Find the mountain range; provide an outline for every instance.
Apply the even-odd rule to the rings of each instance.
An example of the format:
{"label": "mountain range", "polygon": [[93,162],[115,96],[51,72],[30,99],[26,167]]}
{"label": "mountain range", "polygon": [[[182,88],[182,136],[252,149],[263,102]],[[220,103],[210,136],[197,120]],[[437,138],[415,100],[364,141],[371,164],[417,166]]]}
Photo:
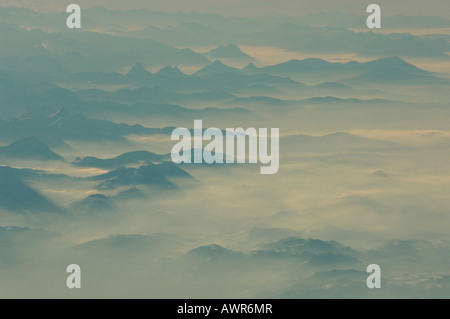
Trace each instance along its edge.
{"label": "mountain range", "polygon": [[161,155],[146,151],[134,151],[122,154],[114,158],[106,159],[100,159],[95,157],[91,157],[77,158],[73,164],[77,166],[84,167],[92,167],[104,169],[114,169],[123,166],[135,165],[139,164],[144,163],[150,164],[154,162],[159,162],[167,160],[171,157],[167,155]]}
{"label": "mountain range", "polygon": [[64,160],[61,156],[52,151],[48,146],[35,137],[26,137],[14,142],[8,146],[0,147],[0,158],[14,159],[29,160]]}
{"label": "mountain range", "polygon": [[241,51],[239,47],[232,43],[227,44],[229,45],[222,45],[210,50],[210,51],[205,54],[208,57],[212,59],[222,59],[238,61],[244,62],[248,62],[255,61],[255,59]]}
{"label": "mountain range", "polygon": [[119,124],[104,120],[94,119],[89,119],[81,114],[72,114],[64,109],[56,111],[45,112],[39,109],[29,113],[23,117],[14,118],[10,120],[0,123],[0,134],[2,139],[6,140],[19,137],[23,137],[44,135],[57,136],[62,139],[67,140],[89,140],[93,141],[108,140],[122,140],[124,135],[134,134],[143,135],[152,134],[171,134],[173,127],[159,128],[146,128],[140,125]]}
{"label": "mountain range", "polygon": [[96,187],[99,189],[113,189],[124,186],[142,185],[153,186],[165,189],[176,189],[177,187],[173,182],[169,181],[169,178],[192,178],[192,176],[175,164],[171,162],[165,162],[160,164],[148,164],[136,168],[132,167],[120,167],[107,173],[95,176],[90,178],[92,180],[98,180],[102,182]]}
{"label": "mountain range", "polygon": [[238,69],[228,66],[217,60],[216,60],[191,75],[185,74],[178,69],[171,67],[162,68],[158,73],[152,73],[146,70],[142,63],[138,63],[134,64],[127,74],[112,72],[107,73],[103,72],[83,72],[70,75],[63,82],[79,83],[89,81],[90,83],[103,84],[135,84],[141,86],[155,86],[174,91],[196,91],[194,92],[211,91],[242,90],[251,85],[258,84],[271,84],[282,85],[295,84],[296,82],[287,77],[283,77],[267,74],[247,74]]}

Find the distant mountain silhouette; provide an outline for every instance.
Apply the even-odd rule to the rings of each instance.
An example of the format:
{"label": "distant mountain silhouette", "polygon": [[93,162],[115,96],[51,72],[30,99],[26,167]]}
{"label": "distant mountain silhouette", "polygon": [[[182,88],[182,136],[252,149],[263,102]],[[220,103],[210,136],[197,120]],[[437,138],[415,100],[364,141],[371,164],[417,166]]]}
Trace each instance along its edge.
{"label": "distant mountain silhouette", "polygon": [[177,189],[176,185],[169,181],[167,177],[173,177],[190,178],[192,176],[179,167],[171,162],[166,162],[159,164],[150,164],[136,168],[130,168],[120,167],[108,173],[96,176],[91,178],[93,180],[104,180],[98,186],[99,189],[113,189],[122,186],[142,185],[155,186],[167,189]]}
{"label": "distant mountain silhouette", "polygon": [[185,242],[185,239],[176,235],[160,233],[149,235],[127,234],[128,235],[120,234],[91,240],[73,247],[77,251],[82,252],[84,256],[88,255],[91,259],[98,255],[99,250],[106,256],[120,256],[120,257],[137,255],[141,256],[145,255],[145,259],[154,256],[168,255],[173,254],[174,250],[179,248],[181,243]]}
{"label": "distant mountain silhouette", "polygon": [[246,65],[242,70],[242,72],[246,73],[250,73],[258,71],[258,67],[256,67],[254,63],[250,63]]}
{"label": "distant mountain silhouette", "polygon": [[216,244],[210,244],[212,245],[203,246],[193,249],[187,252],[186,256],[189,258],[194,258],[200,261],[217,262],[224,262],[231,261],[239,259],[242,260],[245,255],[240,252],[228,249]]}
{"label": "distant mountain silhouette", "polygon": [[127,76],[129,78],[130,78],[134,80],[144,81],[149,80],[152,78],[152,73],[147,71],[141,63],[137,63],[128,71]]}
{"label": "distant mountain silhouette", "polygon": [[229,104],[233,104],[240,103],[260,105],[275,106],[284,105],[288,104],[293,101],[284,100],[277,98],[270,97],[266,96],[252,96],[250,97],[242,97],[233,99]]}
{"label": "distant mountain silhouette", "polygon": [[176,66],[168,65],[169,66],[162,67],[159,71],[154,74],[154,78],[152,82],[153,86],[159,85],[159,83],[166,84],[165,86],[170,90],[170,85],[168,85],[172,82],[179,83],[186,83],[189,81],[195,80],[195,78],[191,77],[191,76],[184,73],[177,67]]}
{"label": "distant mountain silhouette", "polygon": [[277,251],[282,251],[288,253],[295,253],[299,254],[304,252],[317,253],[338,253],[350,255],[356,255],[357,252],[348,247],[346,247],[335,241],[326,241],[315,239],[310,238],[306,239],[298,237],[288,237],[275,242],[270,243],[264,245],[264,249],[268,250]]}
{"label": "distant mountain silhouette", "polygon": [[[257,84],[277,83],[281,84],[290,83],[297,83],[289,78],[284,78],[258,72],[257,74],[248,74],[242,70],[240,69],[228,66],[216,59],[215,61],[199,70],[194,75],[202,78],[206,78],[220,80],[227,83],[231,83],[234,81],[239,81],[239,83],[244,83],[249,82],[253,84],[259,83]],[[256,69],[261,71],[263,69]]]}
{"label": "distant mountain silhouette", "polygon": [[[177,103],[189,101],[221,101],[230,99],[234,97],[233,95],[222,91],[220,92],[214,92],[208,91],[196,93],[180,93],[174,92],[158,87],[141,87],[136,89],[120,89],[114,92],[95,89],[91,89],[81,90],[76,92],[77,97],[83,100],[90,101],[107,101],[125,103],[129,104],[134,103],[159,104]],[[164,105],[165,109],[171,105]],[[107,106],[110,108],[111,104]],[[172,113],[174,109],[169,112]]]}
{"label": "distant mountain silhouette", "polygon": [[216,263],[226,267],[227,263],[238,263],[242,266],[249,265],[254,265],[254,262],[262,262],[279,261],[285,259],[294,259],[305,263],[305,267],[319,267],[331,265],[344,265],[355,264],[360,256],[359,252],[344,246],[334,241],[324,241],[316,239],[306,239],[295,237],[289,237],[275,242],[263,245],[262,249],[252,251],[248,253],[228,249],[216,244],[213,244],[192,249],[183,257],[201,263]]}
{"label": "distant mountain silhouette", "polygon": [[138,103],[125,107],[122,106],[118,107],[104,108],[100,110],[97,110],[96,114],[106,115],[108,111],[108,115],[126,119],[129,118],[136,118],[150,116],[152,117],[170,120],[175,119],[189,119],[193,120],[202,117],[227,117],[232,118],[236,116],[247,117],[251,117],[255,114],[244,108],[238,108],[234,107],[226,108],[214,108],[210,107],[197,109],[181,107],[181,106],[166,104],[148,104]]}
{"label": "distant mountain silhouette", "polygon": [[192,178],[192,176],[177,165],[172,162],[169,161],[156,165],[153,167],[161,173],[168,177]]}
{"label": "distant mountain silhouette", "polygon": [[60,65],[62,65],[69,71],[73,73],[76,72],[84,72],[94,70],[98,67],[95,61],[75,51],[67,52],[57,57],[56,59]]}
{"label": "distant mountain silhouette", "polygon": [[249,65],[242,70],[248,73],[259,73],[266,72],[276,74],[307,74],[311,73],[332,74],[353,74],[360,75],[367,72],[390,68],[406,72],[410,72],[414,74],[432,74],[417,67],[396,56],[379,59],[363,63],[352,61],[345,63],[334,63],[318,58],[310,58],[302,60],[292,60],[279,64],[258,68],[253,65]]}
{"label": "distant mountain silhouette", "polygon": [[30,213],[30,214],[43,212],[52,213],[60,213],[63,211],[47,199],[32,188],[25,184],[13,168],[5,166],[0,166],[0,208],[8,210],[13,212]]}
{"label": "distant mountain silhouette", "polygon": [[[47,33],[39,29],[29,30],[8,26],[2,23],[0,26],[0,31],[2,43],[7,43],[11,45],[0,47],[0,56],[16,56],[30,48],[36,47],[41,45],[46,48],[50,47],[52,52],[62,53],[77,52],[82,56],[87,58],[87,61],[80,60],[81,64],[79,69],[86,69],[86,66],[90,64],[88,60],[95,60],[99,62],[94,65],[95,69],[91,71],[107,71],[120,70],[128,66],[137,61],[141,61],[144,65],[160,65],[169,64],[175,61],[180,65],[204,65],[209,61],[204,55],[197,53],[190,49],[179,49],[161,42],[147,38],[145,40],[132,37],[118,36],[105,33],[95,32],[80,32],[76,34],[69,34],[61,32],[55,32]],[[97,49],[92,50],[93,46]]]}
{"label": "distant mountain silhouette", "polygon": [[218,60],[215,60],[215,61],[199,70],[193,75],[200,76],[205,76],[221,74],[228,73],[240,73],[241,71],[242,70],[232,67],[228,66],[224,64]]}
{"label": "distant mountain silhouette", "polygon": [[210,91],[242,90],[250,86],[257,84],[295,84],[296,82],[289,78],[277,76],[262,72],[257,72],[254,74],[244,72],[240,69],[228,66],[217,60],[190,75],[185,74],[178,69],[173,67],[165,67],[156,73],[152,73],[145,70],[141,64],[136,64],[126,75],[114,72],[84,72],[73,74],[67,77],[66,81],[73,83],[83,83],[87,82],[92,83],[113,85],[124,84],[135,84],[141,86],[150,86],[159,87],[169,91],[191,91],[195,92]]}
{"label": "distant mountain silhouette", "polygon": [[344,78],[343,83],[325,83],[315,86],[316,88],[329,89],[341,89],[346,88],[346,84],[382,83],[399,84],[419,84],[448,83],[448,81],[437,76],[432,73],[417,67],[396,56],[379,59],[363,63],[352,61],[345,63],[332,63],[322,59],[317,58],[313,58],[301,60],[292,60],[279,64],[258,68],[253,65],[249,65],[241,71],[247,74],[262,74],[267,73],[281,75],[316,75],[320,74],[325,75],[338,75]]}
{"label": "distant mountain silhouette", "polygon": [[26,160],[63,160],[63,158],[54,152],[45,144],[35,137],[30,137],[26,138],[23,138],[9,145],[10,146],[0,147],[0,157],[10,158],[14,158]]}
{"label": "distant mountain silhouette", "polygon": [[[42,79],[42,75],[39,75],[40,79],[38,83],[20,80],[16,77],[0,71],[0,99],[2,102],[2,106],[0,109],[0,118],[7,119],[11,119],[29,112],[33,112],[37,109],[41,108],[55,111],[62,108],[62,104],[65,109],[77,109],[84,105],[72,91],[57,86]],[[29,134],[39,136],[43,134]]]}
{"label": "distant mountain silhouette", "polygon": [[187,76],[177,67],[170,66],[166,66],[162,68],[155,74],[158,76],[162,76],[175,77],[179,78],[180,77]]}
{"label": "distant mountain silhouette", "polygon": [[307,72],[328,72],[345,69],[346,64],[338,63],[332,63],[322,59],[318,58],[309,58],[302,60],[291,60],[286,62],[257,69],[247,66],[247,71],[251,71],[253,72],[257,70],[261,72],[288,74]]}
{"label": "distant mountain silhouette", "polygon": [[393,85],[391,84],[404,85],[425,85],[450,83],[449,81],[421,71],[409,71],[404,68],[392,66],[394,67],[383,67],[372,70],[360,75],[343,80],[344,83],[352,84],[354,85],[367,83]]}
{"label": "distant mountain silhouette", "polygon": [[251,61],[255,60],[254,58],[248,55],[241,51],[239,47],[232,43],[227,44],[229,45],[222,45],[218,47],[213,49],[206,53],[206,56],[213,59],[228,59],[232,60]]}
{"label": "distant mountain silhouette", "polygon": [[146,163],[159,162],[168,159],[169,155],[161,155],[146,151],[136,151],[132,152],[125,153],[114,158],[106,159],[101,159],[94,157],[85,157],[81,159],[79,158],[72,164],[82,167],[92,167],[104,169],[109,169],[116,168],[122,166],[134,165],[142,163]]}
{"label": "distant mountain silhouette", "polygon": [[363,71],[372,71],[376,70],[381,69],[393,68],[417,74],[430,74],[430,72],[421,69],[407,62],[401,58],[397,56],[390,57],[382,58],[375,60],[371,61],[360,64],[357,68]]}
{"label": "distant mountain silhouette", "polygon": [[160,103],[175,103],[181,101],[183,95],[165,90],[159,87],[141,87],[133,90],[127,89],[120,89],[114,92],[95,89],[89,89],[77,91],[76,94],[80,99],[90,101],[111,101],[121,103],[153,103],[151,104]]}
{"label": "distant mountain silhouette", "polygon": [[116,210],[114,203],[106,196],[102,194],[93,194],[80,201],[74,203],[70,206],[70,210],[75,214],[89,214],[106,213],[110,213]]}
{"label": "distant mountain silhouette", "polygon": [[173,128],[146,128],[140,125],[119,124],[104,120],[90,119],[81,114],[73,114],[64,109],[55,112],[51,111],[49,112],[44,109],[36,109],[35,111],[28,113],[25,117],[15,118],[0,124],[0,135],[5,139],[41,135],[53,135],[63,139],[72,140],[122,140],[124,135],[135,134],[171,134]]}
{"label": "distant mountain silhouette", "polygon": [[[341,105],[345,105],[351,107],[361,105],[361,106],[368,105],[387,105],[388,103],[403,104],[403,102],[399,101],[384,99],[369,99],[365,100],[356,98],[343,98],[332,96],[319,96],[301,100],[287,100],[265,96],[252,96],[250,97],[246,97],[236,98],[230,101],[223,102],[224,105],[243,105],[249,108],[252,106],[258,106],[266,108],[264,109],[274,110],[274,108],[289,110],[298,109],[298,105],[312,105],[314,104],[326,106]],[[333,89],[326,89],[318,88],[315,86],[305,88],[305,91],[310,92],[315,92],[312,90],[320,90],[317,92],[328,92]],[[343,88],[336,88],[333,92],[338,93],[344,89],[347,85],[342,85]]]}
{"label": "distant mountain silhouette", "polygon": [[[70,82],[86,82],[108,84],[121,84],[129,82],[131,80],[137,81],[140,83],[147,81],[147,78],[143,78],[139,76],[130,76],[123,74],[115,72],[90,71],[89,71],[74,73],[70,75],[65,79]],[[149,78],[151,74],[149,71]]]}
{"label": "distant mountain silhouette", "polygon": [[379,104],[382,103],[395,102],[393,101],[381,99],[377,99],[363,100],[355,98],[342,98],[331,96],[326,96],[324,97],[313,97],[308,99],[296,101],[297,103],[306,104],[334,104],[338,103],[353,104],[368,104],[375,103]]}

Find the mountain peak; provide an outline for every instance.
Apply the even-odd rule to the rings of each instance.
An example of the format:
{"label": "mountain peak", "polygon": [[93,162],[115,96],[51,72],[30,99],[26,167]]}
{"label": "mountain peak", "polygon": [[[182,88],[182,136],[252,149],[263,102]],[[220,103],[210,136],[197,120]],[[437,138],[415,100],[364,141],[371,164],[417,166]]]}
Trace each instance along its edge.
{"label": "mountain peak", "polygon": [[115,211],[115,206],[111,199],[106,196],[102,194],[92,194],[84,199],[71,205],[72,210],[78,214],[83,213],[87,213],[94,214]]}
{"label": "mountain peak", "polygon": [[252,72],[258,70],[258,68],[254,65],[256,64],[250,63],[246,65],[242,70],[242,71],[247,72]]}
{"label": "mountain peak", "polygon": [[390,56],[392,57],[387,57],[378,59],[373,61],[374,62],[386,64],[406,63],[408,63],[407,62],[398,56]]}
{"label": "mountain peak", "polygon": [[379,59],[381,60],[385,60],[400,61],[405,62],[401,57],[397,56],[393,56],[389,57]]}
{"label": "mountain peak", "polygon": [[233,43],[230,42],[230,43],[223,47],[225,47],[231,49],[235,49],[233,50],[237,49],[240,50],[238,46],[237,46]]}
{"label": "mountain peak", "polygon": [[209,65],[216,67],[229,67],[223,63],[219,60],[215,59],[217,60],[215,60]]}
{"label": "mountain peak", "polygon": [[166,178],[169,177],[178,177],[183,178],[192,176],[178,166],[170,162],[170,163],[153,164],[148,163],[137,168],[131,167],[120,167],[107,173],[93,177],[96,180],[104,180],[98,187],[100,189],[111,189],[123,186],[142,185],[155,186],[168,189],[175,189],[178,187]]}
{"label": "mountain peak", "polygon": [[428,73],[428,72],[417,67],[412,64],[409,63],[400,57],[398,56],[390,56],[392,57],[388,57],[382,58],[365,63],[365,66],[366,65],[372,68],[392,68],[401,69],[405,71],[423,73]]}
{"label": "mountain peak", "polygon": [[30,146],[39,146],[41,147],[46,145],[40,141],[37,137],[33,136],[29,137],[26,137],[14,142],[13,143],[9,145],[9,147],[13,147],[17,145]]}
{"label": "mountain peak", "polygon": [[174,76],[185,76],[185,74],[177,67],[170,66],[166,66],[162,68],[157,72],[157,75]]}
{"label": "mountain peak", "polygon": [[211,58],[213,58],[220,59],[218,58],[227,59],[242,59],[253,60],[255,59],[241,51],[239,47],[232,43],[230,43],[226,45],[221,45],[209,51],[206,55]]}
{"label": "mountain peak", "polygon": [[0,156],[3,156],[15,158],[29,159],[50,160],[62,160],[61,156],[53,152],[49,147],[34,136],[30,137],[23,138],[14,142],[8,146],[0,148]]}
{"label": "mountain peak", "polygon": [[230,73],[239,72],[240,70],[236,68],[231,67],[224,64],[220,61],[219,60],[215,60],[215,61],[196,72],[195,75],[204,75],[217,74]]}
{"label": "mountain peak", "polygon": [[141,77],[150,75],[151,73],[146,70],[142,63],[138,62],[139,63],[134,64],[132,68],[128,71],[127,75],[130,76],[137,77]]}

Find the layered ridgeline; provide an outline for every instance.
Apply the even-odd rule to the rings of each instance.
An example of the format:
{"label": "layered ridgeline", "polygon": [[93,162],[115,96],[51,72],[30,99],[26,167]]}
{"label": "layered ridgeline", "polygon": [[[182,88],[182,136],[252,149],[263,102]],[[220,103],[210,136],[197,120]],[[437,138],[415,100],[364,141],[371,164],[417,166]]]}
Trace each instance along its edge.
{"label": "layered ridgeline", "polygon": [[[44,33],[38,33],[35,29],[42,29],[59,31],[53,36],[47,38],[55,48],[64,53],[76,51],[90,59],[95,59],[107,52],[115,59],[107,59],[96,67],[108,67],[107,63],[115,63],[129,59],[124,55],[125,48],[129,48],[130,56],[136,58],[146,55],[156,63],[177,59],[182,63],[204,63],[205,57],[187,49],[177,49],[173,47],[190,47],[221,46],[225,43],[279,48],[314,54],[323,53],[356,53],[366,56],[389,56],[396,55],[422,57],[445,58],[449,48],[445,36],[412,35],[409,31],[414,28],[427,30],[450,28],[449,18],[416,15],[412,16],[399,15],[390,17],[383,17],[383,29],[393,31],[386,34],[358,31],[365,28],[365,21],[367,17],[363,14],[329,12],[312,14],[299,17],[268,17],[264,18],[226,17],[215,14],[176,13],[151,12],[144,9],[124,11],[107,10],[100,7],[83,9],[85,14],[82,30],[104,30],[109,36],[103,36],[86,32],[67,33],[66,26],[60,22],[65,21],[68,16],[63,12],[48,13],[43,20],[39,13],[26,8],[7,8],[1,7],[2,24],[26,26],[33,30],[29,33],[40,41]],[[21,39],[8,48],[1,48],[13,56],[40,44],[31,36],[14,34],[15,30],[5,30],[2,33],[9,38]],[[102,44],[101,51],[88,50],[87,46],[94,41]],[[144,39],[149,43],[144,49],[138,47],[136,39]],[[129,28],[119,28],[111,25],[111,21],[119,21]],[[77,50],[69,45],[71,40],[82,46]],[[151,47],[153,52],[144,51]],[[116,44],[121,41],[122,48]]]}
{"label": "layered ridgeline", "polygon": [[234,62],[256,62],[256,59],[245,53],[237,46],[232,43],[225,45],[221,45],[211,50],[204,55],[212,59],[226,60]]}
{"label": "layered ridgeline", "polygon": [[[449,295],[448,192],[449,107],[447,65],[450,39],[443,32],[450,27],[448,19],[432,17],[383,16],[383,32],[358,30],[366,16],[343,13],[321,13],[299,17],[226,17],[216,14],[150,12],[146,10],[107,10],[103,8],[83,8],[82,30],[66,29],[67,12],[42,14],[29,9],[0,7],[0,243],[0,297],[74,297],[57,274],[74,261],[82,266],[83,297],[153,297],[286,298],[317,297],[440,297]],[[197,119],[223,133],[229,128],[280,128],[279,173],[261,177],[255,165],[173,163],[170,152],[177,141],[170,139],[175,128],[185,128],[195,137],[191,123]],[[381,264],[383,289],[368,290],[365,284],[367,264]],[[185,149],[192,160],[196,153],[204,153],[207,140]],[[217,146],[217,158],[227,157]]]}
{"label": "layered ridgeline", "polygon": [[44,161],[55,160],[64,160],[61,156],[54,152],[45,144],[35,137],[29,137],[27,138],[23,138],[7,146],[0,147],[0,159],[10,159],[33,160],[40,160]]}
{"label": "layered ridgeline", "polygon": [[341,83],[336,86],[348,84],[359,85],[368,84],[396,84],[400,85],[409,84],[448,84],[448,80],[444,79],[433,73],[419,68],[397,56],[393,57],[383,58],[363,63],[352,61],[344,63],[334,63],[318,58],[312,58],[301,60],[292,60],[279,64],[258,68],[251,64],[243,69],[244,73],[254,74],[267,73],[285,76],[307,76],[322,77],[331,76],[334,78],[340,78]]}

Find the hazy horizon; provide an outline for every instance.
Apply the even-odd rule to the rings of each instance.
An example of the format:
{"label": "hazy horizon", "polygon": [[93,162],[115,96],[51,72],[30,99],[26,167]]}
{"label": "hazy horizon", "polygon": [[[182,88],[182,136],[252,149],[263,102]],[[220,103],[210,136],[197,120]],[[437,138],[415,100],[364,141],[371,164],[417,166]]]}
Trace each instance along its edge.
{"label": "hazy horizon", "polygon": [[[135,0],[126,2],[119,0],[78,0],[77,4],[84,8],[103,7],[110,9],[130,10],[144,8],[152,11],[173,12],[180,12],[217,13],[227,16],[244,16],[279,15],[296,16],[324,12],[333,12],[354,13],[360,15],[366,15],[366,7],[373,2],[362,3],[358,0],[342,0],[338,1],[330,0],[304,0],[300,1],[292,0],[280,0],[275,3],[270,0],[248,0],[244,3],[236,0],[230,0],[225,3],[219,0],[192,0],[188,1],[176,0],[157,0],[150,3],[145,0]],[[416,16],[437,16],[449,19],[450,3],[445,0],[431,0],[426,2],[419,0],[402,0],[396,1],[380,0],[375,2],[383,8],[383,15],[390,17],[397,15]],[[57,5],[48,0],[3,0],[2,5],[7,6],[11,5],[28,8],[42,12],[51,11],[59,11],[74,2],[69,0],[59,1]]]}

